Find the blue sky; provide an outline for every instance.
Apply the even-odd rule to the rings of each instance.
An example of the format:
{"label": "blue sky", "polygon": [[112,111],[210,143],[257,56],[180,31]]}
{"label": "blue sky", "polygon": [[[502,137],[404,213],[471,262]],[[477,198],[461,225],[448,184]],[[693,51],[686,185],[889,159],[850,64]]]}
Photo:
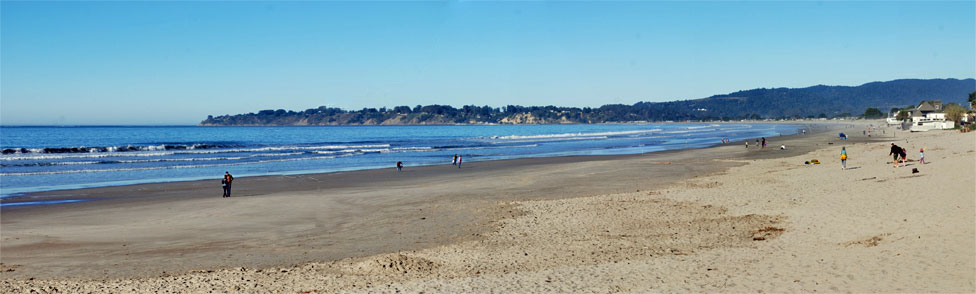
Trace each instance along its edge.
{"label": "blue sky", "polygon": [[323,105],[348,109],[404,105],[434,104],[598,106],[606,104],[690,99],[760,87],[804,87],[818,84],[850,85],[904,78],[971,78],[976,76],[976,1],[935,2],[391,2],[4,2],[0,2],[0,125],[159,124],[194,124],[210,115],[246,113],[266,109],[302,110]]}

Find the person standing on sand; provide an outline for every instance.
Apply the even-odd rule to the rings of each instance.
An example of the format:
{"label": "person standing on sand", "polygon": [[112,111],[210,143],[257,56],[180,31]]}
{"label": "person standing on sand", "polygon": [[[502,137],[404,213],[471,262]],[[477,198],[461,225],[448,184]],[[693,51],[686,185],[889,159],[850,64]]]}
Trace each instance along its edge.
{"label": "person standing on sand", "polygon": [[458,161],[458,157],[460,157],[456,154],[455,154],[452,161],[452,165],[457,165]]}
{"label": "person standing on sand", "polygon": [[397,167],[398,172],[402,171],[403,165],[402,166],[402,161],[398,161],[396,164],[396,169]]}
{"label": "person standing on sand", "polygon": [[846,170],[846,166],[847,156],[846,147],[842,147],[840,157],[842,165],[842,169]]}
{"label": "person standing on sand", "polygon": [[459,155],[457,158],[457,166],[460,170],[461,167],[462,161],[462,156]]}
{"label": "person standing on sand", "polygon": [[923,146],[920,150],[920,164],[927,164],[925,163],[924,154],[925,149]]}
{"label": "person standing on sand", "polygon": [[747,140],[745,140],[745,148],[748,149],[749,147],[749,141]]}
{"label": "person standing on sand", "polygon": [[231,192],[232,182],[235,178],[227,171],[225,171],[224,181],[226,182],[225,191],[225,197],[229,197],[231,196]]}
{"label": "person standing on sand", "polygon": [[222,197],[224,198],[228,197],[228,190],[227,183],[226,179],[222,179],[221,182],[222,183],[223,195]]}
{"label": "person standing on sand", "polygon": [[767,142],[764,136],[763,138],[762,136],[761,141],[761,149],[764,149],[767,144]]}

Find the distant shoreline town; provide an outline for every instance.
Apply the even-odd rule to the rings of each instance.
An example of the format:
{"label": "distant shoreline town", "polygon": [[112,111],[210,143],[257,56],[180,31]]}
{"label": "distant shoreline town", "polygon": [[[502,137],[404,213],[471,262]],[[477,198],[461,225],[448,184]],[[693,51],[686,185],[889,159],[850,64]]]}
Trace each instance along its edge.
{"label": "distant shoreline town", "polygon": [[632,105],[614,104],[594,108],[586,107],[524,106],[511,105],[499,107],[467,105],[457,108],[448,105],[402,106],[347,110],[325,106],[299,111],[283,110],[262,110],[255,113],[209,116],[199,126],[286,126],[309,125],[441,125],[464,124],[578,124],[683,121],[779,120],[784,119],[820,119],[883,116],[883,112],[889,108],[893,112],[926,100],[939,100],[949,103],[966,104],[967,95],[976,90],[976,79],[932,79],[928,80],[904,79],[884,82],[873,82],[854,87],[821,85],[804,88],[765,88],[741,91],[700,99],[663,102],[639,102]]}

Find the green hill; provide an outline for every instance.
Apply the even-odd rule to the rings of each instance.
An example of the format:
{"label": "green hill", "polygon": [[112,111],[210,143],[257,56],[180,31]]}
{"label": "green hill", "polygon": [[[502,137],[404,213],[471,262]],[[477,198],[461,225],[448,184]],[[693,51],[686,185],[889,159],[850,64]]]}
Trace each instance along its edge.
{"label": "green hill", "polygon": [[830,86],[820,85],[802,88],[753,89],[699,99],[664,102],[639,102],[632,105],[615,104],[594,108],[543,106],[510,106],[498,107],[469,105],[458,108],[443,105],[382,107],[350,111],[336,108],[322,107],[302,111],[264,110],[254,113],[232,115],[210,116],[199,124],[207,126],[274,125],[412,125],[435,124],[485,124],[489,123],[520,124],[589,123],[648,121],[716,120],[822,117],[832,117],[862,114],[869,106],[885,111],[915,105],[923,100],[941,100],[945,103],[967,104],[968,94],[976,90],[976,79],[903,79],[884,82],[874,82],[856,86]]}

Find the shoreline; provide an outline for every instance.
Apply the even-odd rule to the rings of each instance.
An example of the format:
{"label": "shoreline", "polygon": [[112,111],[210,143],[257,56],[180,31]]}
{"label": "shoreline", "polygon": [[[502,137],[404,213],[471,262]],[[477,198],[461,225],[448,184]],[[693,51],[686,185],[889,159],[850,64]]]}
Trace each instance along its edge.
{"label": "shoreline", "polygon": [[[205,175],[195,174],[189,176],[185,173],[171,173],[163,177],[137,179],[115,180],[103,179],[105,182],[94,182],[84,183],[73,181],[50,181],[43,183],[38,182],[28,187],[4,187],[0,193],[0,206],[19,197],[30,197],[36,194],[53,191],[62,191],[121,186],[127,186],[145,184],[170,183],[193,181],[209,180],[214,178]],[[289,170],[274,172],[244,168],[245,174],[240,174],[239,177],[276,176],[289,176],[366,170],[377,169],[381,170],[388,167],[384,165],[373,165],[364,166],[324,166],[302,170]],[[487,161],[502,160],[497,158],[517,159],[551,157],[596,156],[600,155],[587,155],[594,153],[603,153],[598,150],[594,151],[578,150],[579,151],[540,153],[527,155],[521,154],[513,154],[509,156],[491,156],[495,158],[485,158],[475,157],[471,162],[483,160]],[[840,125],[836,123],[816,121],[807,124],[785,123],[771,123],[781,125],[790,125],[789,133],[811,126],[829,124]],[[674,148],[689,149],[689,147],[678,144],[651,146],[651,149],[667,149]],[[420,161],[420,165],[407,167],[435,165],[440,165],[441,162]],[[698,145],[690,149],[705,148],[722,144],[708,143],[703,147],[701,141]],[[773,132],[770,137],[783,136],[785,132]],[[636,152],[637,146],[629,149],[619,153]],[[736,125],[742,122],[720,123],[710,125],[725,124]],[[111,146],[107,147],[91,147],[95,149],[115,148]],[[12,177],[19,176],[19,173],[13,173]],[[83,151],[87,151],[86,147],[79,147]],[[60,183],[66,183],[59,185],[43,185]],[[234,166],[229,166],[232,171]],[[663,125],[667,123],[657,123]],[[166,146],[167,150],[171,146]],[[307,167],[317,167],[311,165]]]}
{"label": "shoreline", "polygon": [[[410,168],[399,174],[386,169],[304,175],[247,177],[236,179],[232,198],[218,198],[219,188],[213,180],[109,187],[35,193],[23,200],[66,200],[100,198],[96,201],[1,208],[3,264],[18,266],[4,276],[70,279],[148,277],[205,269],[270,267],[328,261],[424,248],[475,240],[492,231],[498,218],[518,212],[498,203],[529,200],[561,199],[658,189],[677,182],[720,172],[752,160],[793,156],[825,146],[832,135],[826,131],[802,135],[793,135],[769,138],[777,144],[787,142],[788,150],[749,148],[734,143],[699,149],[666,151],[647,154],[534,158],[466,163],[461,170],[450,165]],[[64,266],[71,259],[80,266]],[[851,138],[853,142],[878,138]]]}
{"label": "shoreline", "polygon": [[[438,181],[373,182],[365,188],[339,188],[241,197],[230,202],[217,199],[172,199],[152,204],[120,200],[85,209],[50,210],[20,219],[4,214],[0,291],[9,292],[48,291],[69,292],[449,292],[884,292],[972,292],[976,287],[976,225],[973,180],[974,133],[932,132],[902,136],[896,143],[911,150],[926,147],[926,164],[911,162],[898,169],[887,163],[888,139],[839,141],[827,133],[792,137],[787,143],[792,153],[776,149],[754,150],[728,146],[625,159],[487,168],[475,179],[438,177]],[[841,170],[836,157],[841,146],[850,152],[848,170]],[[821,159],[822,165],[803,165],[808,159]]]}
{"label": "shoreline", "polygon": [[[88,187],[75,187],[55,188],[51,190],[37,191],[16,192],[0,197],[0,203],[9,208],[21,205],[8,205],[23,202],[54,201],[75,200],[82,200],[86,201],[99,200],[99,197],[80,198],[71,194],[92,195],[106,194],[115,196],[119,190],[138,189],[143,186],[150,190],[159,190],[158,185],[188,185],[204,189],[203,186],[209,185],[218,178],[208,179],[194,179],[166,179],[148,180],[144,182],[110,184]],[[504,166],[523,165],[512,161],[524,161],[528,164],[547,164],[610,160],[625,160],[629,157],[653,154],[663,154],[732,146],[744,141],[737,141],[724,144],[717,144],[706,147],[668,150],[637,154],[598,155],[545,156],[479,161],[466,161],[465,166],[490,162],[498,162],[497,166]],[[362,169],[319,172],[313,171],[305,172],[299,171],[264,175],[235,177],[239,179],[257,179],[261,181],[265,181],[270,178],[309,177],[316,178],[331,174],[350,174],[350,176],[376,176],[377,171],[389,170],[387,168],[369,168]],[[806,125],[814,125],[825,126],[827,130],[814,131],[807,135],[838,129],[842,126],[854,123],[829,121],[811,121]],[[446,165],[440,164],[433,165],[407,166],[408,169],[425,171]],[[790,138],[796,136],[806,136],[801,134],[781,134],[772,138]],[[755,121],[750,123],[795,124],[793,122]],[[720,122],[718,123],[735,124],[741,122]],[[258,193],[269,193],[274,191],[263,190]],[[489,164],[488,167],[496,168],[496,165]]]}

